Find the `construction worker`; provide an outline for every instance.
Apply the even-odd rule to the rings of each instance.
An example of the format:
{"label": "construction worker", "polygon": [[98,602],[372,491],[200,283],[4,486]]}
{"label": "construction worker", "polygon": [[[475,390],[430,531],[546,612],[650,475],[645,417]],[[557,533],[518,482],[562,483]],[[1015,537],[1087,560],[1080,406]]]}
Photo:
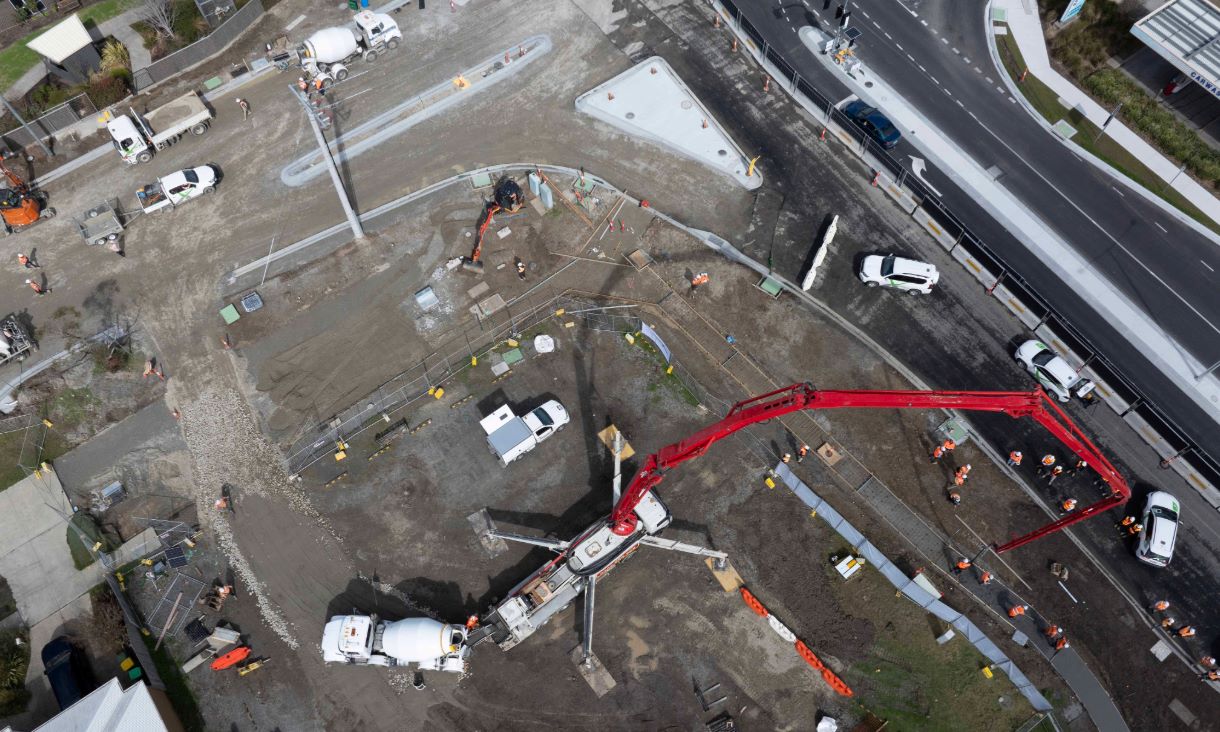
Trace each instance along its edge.
{"label": "construction worker", "polygon": [[243,121],[248,119],[251,113],[249,101],[239,97],[236,100],[236,102],[242,111],[243,115]]}
{"label": "construction worker", "polygon": [[1049,469],[1048,485],[1052,484],[1056,479],[1064,473],[1064,469],[1062,465],[1055,465]]}
{"label": "construction worker", "polygon": [[25,284],[29,286],[37,295],[41,296],[49,292],[49,288],[45,288],[38,283],[30,279],[26,279]]}
{"label": "construction worker", "polygon": [[810,446],[806,444],[802,443],[798,449],[797,458],[797,462],[800,463],[804,460],[810,450]]}
{"label": "construction worker", "polygon": [[1204,655],[1200,660],[1200,662],[1205,668],[1212,669],[1216,668],[1216,659],[1208,655]]}
{"label": "construction worker", "polygon": [[1054,455],[1048,453],[1041,458],[1041,466],[1038,472],[1041,475],[1050,470],[1056,463],[1056,459]]}
{"label": "construction worker", "polygon": [[1022,616],[1026,613],[1027,607],[1024,605],[1019,604],[1012,607],[1008,610],[1008,616],[1013,619]]}
{"label": "construction worker", "polygon": [[1055,645],[1055,650],[1060,651],[1070,647],[1070,645],[1065,636],[1059,638]]}
{"label": "construction worker", "polygon": [[1141,533],[1144,527],[1141,523],[1135,523],[1128,528],[1128,532],[1130,536],[1136,536]]}
{"label": "construction worker", "polygon": [[1150,607],[1151,612],[1164,612],[1168,610],[1170,606],[1170,601],[1163,599],[1153,603]]}
{"label": "construction worker", "polygon": [[972,562],[967,558],[962,557],[958,561],[953,569],[954,574],[960,575],[964,571],[968,569],[972,566]]}
{"label": "construction worker", "polygon": [[935,448],[934,448],[930,462],[934,463],[938,461],[945,453],[950,452],[956,448],[956,443],[951,439],[947,439]]}
{"label": "construction worker", "polygon": [[320,94],[324,94],[324,78],[320,75],[315,77],[312,84],[314,92]]}
{"label": "construction worker", "polygon": [[948,498],[949,502],[955,506],[961,505],[962,498],[961,493],[954,488],[949,490],[948,494]]}
{"label": "construction worker", "polygon": [[1071,474],[1075,475],[1079,473],[1088,468],[1088,464],[1085,460],[1081,459],[1077,459],[1072,469]]}
{"label": "construction worker", "polygon": [[955,474],[952,480],[953,484],[958,487],[964,486],[966,476],[960,473],[955,473]]}
{"label": "construction worker", "polygon": [[1186,638],[1194,637],[1196,634],[1196,629],[1192,626],[1187,625],[1176,632],[1179,637]]}
{"label": "construction worker", "polygon": [[781,462],[784,464],[788,464],[791,462],[792,456],[790,453],[784,452],[781,458]]}
{"label": "construction worker", "polygon": [[20,253],[17,255],[19,263],[22,267],[28,269],[33,268],[37,268],[40,266],[33,262],[30,258],[23,253]]}
{"label": "construction worker", "polygon": [[693,275],[690,280],[690,291],[692,294],[701,286],[708,283],[710,280],[710,275],[706,272],[702,272]]}
{"label": "construction worker", "polygon": [[1066,498],[1061,505],[1062,513],[1069,513],[1075,509],[1078,503],[1076,499],[1072,498]]}
{"label": "construction worker", "polygon": [[1169,616],[1168,616],[1161,620],[1161,627],[1167,630],[1171,629],[1176,623],[1175,619]]}
{"label": "construction worker", "polygon": [[1211,681],[1220,681],[1220,671],[1214,670],[1209,670],[1209,671],[1200,677],[1201,679]]}
{"label": "construction worker", "polygon": [[309,86],[307,81],[304,76],[300,76],[297,81],[297,86],[298,90],[302,93],[307,93]]}
{"label": "construction worker", "polygon": [[990,584],[993,580],[993,575],[988,571],[984,571],[980,576],[980,583],[985,586]]}
{"label": "construction worker", "polygon": [[151,359],[146,360],[145,366],[142,374],[142,378],[146,378],[155,374],[155,362]]}
{"label": "construction worker", "polygon": [[1044,630],[1044,634],[1048,637],[1048,639],[1054,640],[1060,636],[1061,630],[1059,626],[1055,624],[1051,624]]}
{"label": "construction worker", "polygon": [[516,265],[516,269],[519,279],[524,280],[526,279],[526,264],[521,260],[517,258]]}
{"label": "construction worker", "polygon": [[1129,515],[1124,517],[1122,521],[1117,525],[1117,529],[1121,532],[1127,529],[1136,522],[1136,517]]}
{"label": "construction worker", "polygon": [[223,497],[217,499],[214,504],[215,509],[219,511],[224,511],[229,509],[229,498],[221,496]]}
{"label": "construction worker", "polygon": [[465,624],[467,631],[472,631],[479,626],[479,620],[477,615],[470,615]]}
{"label": "construction worker", "polygon": [[955,476],[960,476],[964,481],[967,477],[972,468],[972,467],[969,463],[958,468],[955,472]]}
{"label": "construction worker", "polygon": [[1019,467],[1023,458],[1023,455],[1021,451],[1014,450],[1009,453],[1007,464],[1014,467]]}

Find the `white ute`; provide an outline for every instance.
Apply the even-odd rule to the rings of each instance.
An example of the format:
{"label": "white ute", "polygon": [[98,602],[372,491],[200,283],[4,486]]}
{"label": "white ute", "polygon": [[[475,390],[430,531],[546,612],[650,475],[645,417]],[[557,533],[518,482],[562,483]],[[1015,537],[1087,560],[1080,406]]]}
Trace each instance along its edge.
{"label": "white ute", "polygon": [[886,255],[871,255],[864,257],[860,263],[858,278],[869,287],[884,286],[913,293],[930,294],[939,279],[939,272],[934,265],[910,259],[903,258],[893,254]]}
{"label": "white ute", "polygon": [[213,192],[217,181],[216,171],[209,166],[200,166],[172,173],[138,189],[137,194],[142,210],[146,213],[167,210],[194,198]]}
{"label": "white ute", "polygon": [[1082,377],[1062,358],[1041,341],[1031,339],[1022,344],[1016,351],[1015,358],[1031,375],[1061,402],[1068,402],[1073,394],[1082,399],[1086,399],[1095,388],[1095,383]]}
{"label": "white ute", "polygon": [[195,92],[190,92],[162,106],[142,117],[129,107],[130,114],[113,116],[110,112],[106,112],[106,126],[115,147],[124,161],[133,165],[151,160],[155,150],[161,150],[175,143],[188,131],[197,136],[204,134],[209,128],[212,112]]}
{"label": "white ute", "polygon": [[563,428],[571,420],[566,410],[557,400],[551,400],[521,417],[514,415],[510,406],[504,405],[479,421],[487,436],[488,444],[491,451],[505,466],[536,447],[541,442]]}
{"label": "white ute", "polygon": [[414,664],[421,670],[443,671],[461,673],[465,671],[470,649],[466,644],[467,630],[463,627],[427,618],[412,618],[389,622],[379,620],[377,616],[346,615],[332,617],[325,626],[321,646],[324,663],[342,663],[352,665],[373,665],[395,667]]}

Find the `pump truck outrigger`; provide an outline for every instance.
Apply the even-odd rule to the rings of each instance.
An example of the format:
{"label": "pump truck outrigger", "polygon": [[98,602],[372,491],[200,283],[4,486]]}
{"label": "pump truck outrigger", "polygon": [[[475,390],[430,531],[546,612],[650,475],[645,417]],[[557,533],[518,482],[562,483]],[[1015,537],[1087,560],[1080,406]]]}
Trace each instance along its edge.
{"label": "pump truck outrigger", "polygon": [[522,190],[515,180],[506,176],[499,180],[494,190],[492,201],[486,203],[479,221],[475,245],[470,256],[463,259],[462,265],[468,272],[483,273],[483,265],[481,258],[483,241],[487,230],[492,223],[495,215],[501,212],[515,213],[520,210],[524,202],[524,195]]}
{"label": "pump truck outrigger", "polygon": [[[643,545],[663,546],[672,543],[654,536],[671,523],[673,517],[654,491],[668,470],[706,453],[712,445],[746,427],[803,410],[849,408],[884,409],[954,409],[1004,413],[1015,418],[1032,417],[1080,458],[1108,484],[1112,494],[1098,502],[996,548],[996,552],[1008,551],[1128,501],[1132,493],[1125,480],[1064,412],[1041,388],[1031,392],[909,391],[845,391],[815,390],[810,383],[793,385],[737,403],[722,420],[647,457],[609,516],[593,524],[571,541],[525,537],[489,530],[493,536],[551,548],[558,555],[519,584],[480,620],[466,641],[473,646],[490,639],[505,651],[523,641],[584,593],[584,658],[587,663],[591,655],[593,594],[597,581]],[[713,556],[719,553],[695,547],[693,552]]]}

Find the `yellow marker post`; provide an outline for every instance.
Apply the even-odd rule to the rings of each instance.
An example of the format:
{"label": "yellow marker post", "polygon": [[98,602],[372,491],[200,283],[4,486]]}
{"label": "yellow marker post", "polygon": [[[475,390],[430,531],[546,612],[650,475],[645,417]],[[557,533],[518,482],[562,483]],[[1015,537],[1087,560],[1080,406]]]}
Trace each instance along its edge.
{"label": "yellow marker post", "polygon": [[992,679],[994,676],[990,666],[986,666],[982,668],[982,673],[986,679]]}
{"label": "yellow marker post", "polygon": [[477,357],[472,355],[471,358],[471,366],[473,367],[477,366],[478,362],[478,361]]}
{"label": "yellow marker post", "polygon": [[630,344],[635,344],[635,339],[633,335],[629,333],[624,333],[625,340]]}
{"label": "yellow marker post", "polygon": [[665,374],[669,375],[673,373],[673,366],[669,365],[666,370]]}
{"label": "yellow marker post", "polygon": [[761,156],[757,156],[751,159],[750,159],[746,177],[752,177],[754,172],[757,161],[759,160]]}
{"label": "yellow marker post", "polygon": [[815,510],[811,510],[810,513],[811,518],[816,518],[817,516],[817,511]]}
{"label": "yellow marker post", "polygon": [[765,485],[770,489],[775,489],[775,483],[772,478],[768,476],[764,480]]}
{"label": "yellow marker post", "polygon": [[42,418],[42,424],[48,428],[52,428],[54,427],[54,423],[50,420],[46,418]]}
{"label": "yellow marker post", "polygon": [[435,399],[439,400],[444,396],[445,390],[438,387],[435,391],[434,395]]}
{"label": "yellow marker post", "polygon": [[506,342],[509,347],[514,348],[519,347],[519,342],[513,338],[509,338]]}
{"label": "yellow marker post", "polygon": [[564,308],[560,308],[555,311],[554,315],[557,317],[563,316],[565,314],[566,310]]}

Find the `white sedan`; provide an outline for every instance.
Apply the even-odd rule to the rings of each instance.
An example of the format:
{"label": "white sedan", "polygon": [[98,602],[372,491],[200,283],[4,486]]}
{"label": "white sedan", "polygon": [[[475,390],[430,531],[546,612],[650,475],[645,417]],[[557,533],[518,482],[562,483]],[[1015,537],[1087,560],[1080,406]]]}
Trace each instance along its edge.
{"label": "white sedan", "polygon": [[864,257],[860,264],[858,278],[869,287],[885,286],[913,293],[930,294],[939,279],[939,273],[934,265],[889,254],[890,255],[871,255]]}
{"label": "white sedan", "polygon": [[1041,341],[1029,340],[1022,344],[1015,352],[1015,358],[1043,387],[1053,394],[1062,402],[1069,402],[1073,394],[1084,400],[1095,388],[1095,384],[1089,380],[1082,377],[1062,358]]}

